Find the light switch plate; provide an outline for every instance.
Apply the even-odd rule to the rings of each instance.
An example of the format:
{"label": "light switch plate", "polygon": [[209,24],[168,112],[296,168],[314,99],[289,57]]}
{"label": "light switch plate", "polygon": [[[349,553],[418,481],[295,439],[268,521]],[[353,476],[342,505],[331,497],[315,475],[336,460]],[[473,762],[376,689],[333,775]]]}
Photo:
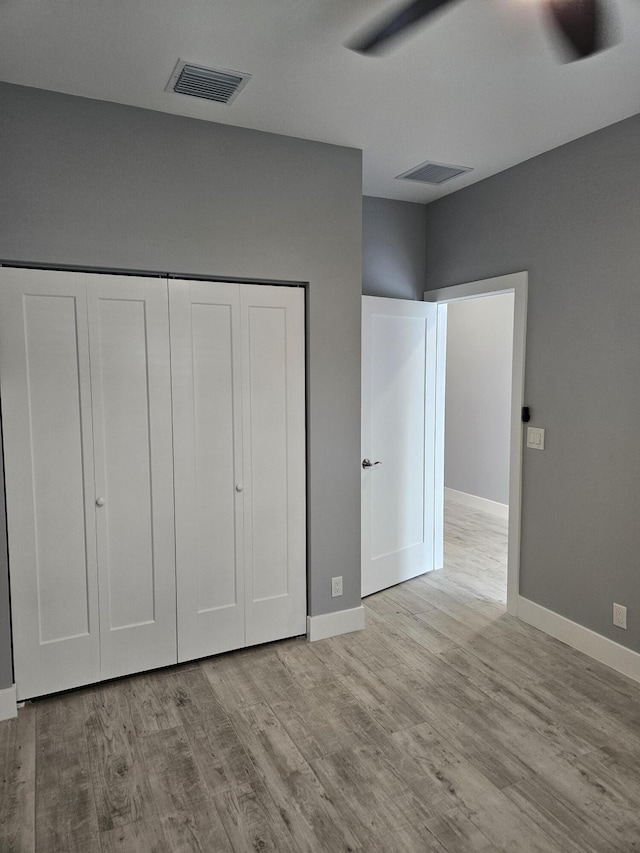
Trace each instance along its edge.
{"label": "light switch plate", "polygon": [[527,447],[530,448],[540,450],[544,450],[545,440],[545,430],[541,428],[527,427]]}

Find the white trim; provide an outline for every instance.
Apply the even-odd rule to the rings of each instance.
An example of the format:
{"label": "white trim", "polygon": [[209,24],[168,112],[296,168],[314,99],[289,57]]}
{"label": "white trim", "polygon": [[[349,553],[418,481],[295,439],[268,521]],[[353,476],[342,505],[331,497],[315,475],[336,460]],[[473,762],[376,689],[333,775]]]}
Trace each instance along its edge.
{"label": "white trim", "polygon": [[445,487],[444,492],[445,500],[474,509],[489,513],[500,518],[508,519],[509,515],[509,507],[508,505],[468,493]]}
{"label": "white trim", "polygon": [[310,642],[364,629],[365,625],[365,610],[362,605],[355,608],[314,616],[307,616],[307,637]]}
{"label": "white trim", "polygon": [[16,687],[15,683],[12,687],[0,690],[0,721],[11,719],[17,716],[17,696]]}
{"label": "white trim", "polygon": [[539,629],[635,681],[640,682],[640,654],[609,639],[554,612],[519,595],[517,615],[523,621]]}
{"label": "white trim", "polygon": [[445,305],[450,302],[508,292],[514,293],[514,320],[511,411],[509,482],[509,508],[507,587],[507,611],[516,616],[518,606],[521,524],[521,494],[523,433],[521,415],[524,397],[524,378],[528,281],[528,273],[525,271],[425,292],[423,300]]}
{"label": "white trim", "polygon": [[445,465],[445,413],[446,371],[447,319],[447,306],[438,304],[437,309],[436,359],[435,417],[434,472],[434,536],[433,569],[442,569],[444,565],[444,487]]}
{"label": "white trim", "polygon": [[424,292],[423,301],[445,304],[461,301],[472,298],[496,295],[507,292],[512,292],[527,281],[528,272],[524,271],[451,286]]}

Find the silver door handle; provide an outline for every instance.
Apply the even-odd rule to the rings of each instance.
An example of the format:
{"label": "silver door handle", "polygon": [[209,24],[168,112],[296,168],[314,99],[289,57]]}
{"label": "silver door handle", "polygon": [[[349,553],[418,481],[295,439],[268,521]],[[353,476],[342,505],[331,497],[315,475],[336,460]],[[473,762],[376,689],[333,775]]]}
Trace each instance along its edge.
{"label": "silver door handle", "polygon": [[382,464],[382,462],[380,461],[376,461],[372,463],[368,458],[366,458],[362,460],[362,468],[365,469],[377,466]]}

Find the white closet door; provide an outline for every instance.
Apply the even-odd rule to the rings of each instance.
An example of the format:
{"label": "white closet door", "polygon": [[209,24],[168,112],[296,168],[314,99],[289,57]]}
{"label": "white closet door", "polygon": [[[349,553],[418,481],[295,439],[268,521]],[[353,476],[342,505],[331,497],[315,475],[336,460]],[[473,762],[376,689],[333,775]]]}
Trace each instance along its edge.
{"label": "white closet door", "polygon": [[88,277],[88,297],[94,436],[102,678],[108,678],[176,662],[175,569],[170,365],[167,285],[166,280],[98,275]]}
{"label": "white closet door", "polygon": [[88,343],[84,274],[0,269],[0,364],[11,583],[14,662],[18,700],[94,682],[100,678],[98,613],[97,604],[93,466]]}
{"label": "white closet door", "polygon": [[255,285],[245,285],[240,288],[242,337],[244,555],[245,571],[246,643],[250,645],[304,633],[306,629],[306,525],[305,490],[304,292],[297,288]]}
{"label": "white closet door", "polygon": [[244,647],[244,579],[242,553],[241,441],[240,338],[239,285],[226,283],[170,281],[170,298],[175,472],[177,597],[178,603],[178,654],[181,661]]}

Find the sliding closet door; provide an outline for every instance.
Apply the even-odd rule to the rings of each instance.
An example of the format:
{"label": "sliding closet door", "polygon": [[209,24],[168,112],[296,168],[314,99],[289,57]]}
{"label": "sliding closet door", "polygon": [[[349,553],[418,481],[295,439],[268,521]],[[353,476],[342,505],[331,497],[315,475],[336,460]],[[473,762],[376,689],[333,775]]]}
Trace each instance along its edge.
{"label": "sliding closet door", "polygon": [[97,540],[100,608],[102,679],[170,664],[177,660],[176,641],[173,473],[167,280],[99,275],[88,277],[88,298],[95,460]]}
{"label": "sliding closet door", "polygon": [[306,633],[306,569],[304,331],[304,292],[298,288],[246,285],[241,287],[243,448],[243,474],[246,645],[250,645]]}
{"label": "sliding closet door", "polygon": [[84,274],[0,269],[0,367],[10,563],[14,663],[18,700],[71,688],[100,679],[98,607],[97,603],[94,495],[89,363]]}
{"label": "sliding closet door", "polygon": [[237,284],[172,280],[169,284],[171,327],[176,510],[176,562],[178,609],[178,652],[180,661],[244,647],[244,582],[242,552],[242,514],[239,289]]}

